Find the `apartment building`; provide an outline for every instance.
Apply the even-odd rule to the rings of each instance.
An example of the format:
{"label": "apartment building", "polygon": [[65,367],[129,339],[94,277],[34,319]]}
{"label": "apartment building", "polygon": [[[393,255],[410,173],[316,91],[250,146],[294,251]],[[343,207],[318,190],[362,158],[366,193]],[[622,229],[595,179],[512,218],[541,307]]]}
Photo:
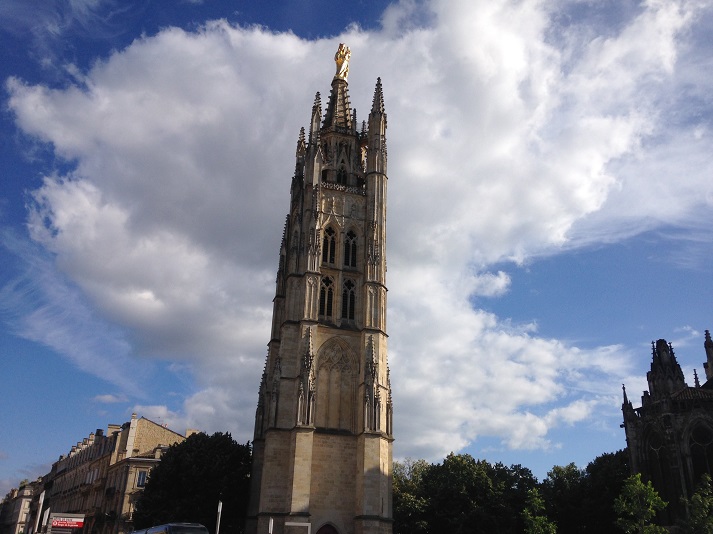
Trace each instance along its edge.
{"label": "apartment building", "polygon": [[133,530],[133,511],[151,470],[160,460],[163,451],[174,444],[183,442],[187,437],[145,418],[132,414],[131,420],[121,425],[108,425],[107,430],[98,429],[72,447],[67,455],[63,455],[53,464],[50,472],[39,479],[34,485],[23,530],[3,530],[0,534],[31,534],[48,532],[51,528],[51,514],[65,513],[84,516],[81,531],[94,534],[125,534]]}

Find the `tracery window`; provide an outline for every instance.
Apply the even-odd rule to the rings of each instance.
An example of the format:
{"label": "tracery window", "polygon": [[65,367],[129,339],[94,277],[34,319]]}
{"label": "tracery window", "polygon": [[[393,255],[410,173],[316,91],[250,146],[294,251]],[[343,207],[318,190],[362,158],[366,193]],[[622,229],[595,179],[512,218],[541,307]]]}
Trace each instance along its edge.
{"label": "tracery window", "polygon": [[654,487],[662,498],[669,500],[670,496],[671,488],[673,488],[672,482],[674,478],[670,467],[671,463],[670,459],[670,455],[665,443],[663,436],[660,432],[654,430],[650,432],[645,440],[646,452],[648,463],[648,473]]}
{"label": "tracery window", "polygon": [[355,316],[355,299],[356,301],[355,283],[351,280],[346,280],[343,285],[342,300],[342,319],[354,320]]}
{"label": "tracery window", "polygon": [[346,185],[347,183],[347,173],[344,167],[341,167],[337,172],[337,183],[339,184]]}
{"label": "tracery window", "polygon": [[713,431],[707,426],[703,424],[699,424],[692,431],[690,437],[690,451],[694,477],[697,483],[701,476],[706,473],[711,474],[713,471]]}
{"label": "tracery window", "polygon": [[334,296],[334,283],[331,277],[324,277],[321,282],[319,302],[319,315],[323,317],[331,317],[332,315]]}
{"label": "tracery window", "polygon": [[329,263],[333,264],[335,261],[336,237],[334,229],[330,226],[325,230],[324,234],[322,252],[322,263]]}
{"label": "tracery window", "polygon": [[344,265],[348,267],[356,267],[357,237],[355,233],[350,230],[346,235],[344,243]]}

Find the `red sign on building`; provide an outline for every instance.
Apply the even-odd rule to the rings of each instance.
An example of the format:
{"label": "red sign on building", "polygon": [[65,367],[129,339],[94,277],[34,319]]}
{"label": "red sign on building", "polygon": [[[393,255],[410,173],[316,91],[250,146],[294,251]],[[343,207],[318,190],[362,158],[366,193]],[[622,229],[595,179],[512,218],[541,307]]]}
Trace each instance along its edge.
{"label": "red sign on building", "polygon": [[82,528],[84,523],[84,516],[72,515],[74,516],[58,516],[52,517],[51,522],[51,528]]}

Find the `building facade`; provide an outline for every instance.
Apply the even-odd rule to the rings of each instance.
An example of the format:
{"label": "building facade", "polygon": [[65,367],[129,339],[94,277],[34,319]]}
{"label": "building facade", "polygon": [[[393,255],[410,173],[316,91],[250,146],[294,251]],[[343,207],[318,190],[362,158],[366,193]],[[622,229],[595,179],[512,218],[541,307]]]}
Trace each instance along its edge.
{"label": "building facade", "polygon": [[32,483],[28,482],[21,485],[18,489],[13,489],[8,493],[0,504],[0,534],[26,534],[30,525],[31,514],[30,513],[33,496],[37,486],[36,482]]}
{"label": "building facade", "polygon": [[248,532],[340,534],[390,533],[392,528],[392,402],[387,356],[386,311],[386,202],[387,184],[386,117],[381,81],[377,80],[368,120],[359,127],[348,94],[349,49],[341,44],[335,58],[336,70],[324,116],[319,92],[314,101],[308,133],[302,128],[297,143],[295,171],[290,188],[290,205],[282,240],[274,301],[271,337],[260,389],[254,432],[251,501],[248,513]]}
{"label": "building facade", "polygon": [[659,518],[666,524],[671,525],[688,516],[686,506],[680,498],[689,499],[695,490],[703,474],[713,475],[713,344],[710,334],[706,329],[704,344],[706,359],[704,365],[706,380],[702,385],[694,369],[694,387],[688,386],[671,344],[662,338],[652,344],[652,361],[650,370],[647,374],[648,390],[643,392],[640,408],[633,408],[624,388],[623,417],[632,473],[641,473],[643,480],[651,482],[663,500],[669,503]]}
{"label": "building facade", "polygon": [[121,425],[109,425],[106,434],[102,429],[98,429],[72,447],[69,453],[60,457],[53,465],[51,471],[43,477],[34,494],[26,534],[46,532],[50,513],[84,514],[84,532],[98,534],[125,534],[134,530],[132,517],[135,504],[143,489],[150,471],[160,460],[162,452],[170,446],[185,440],[184,436],[145,418],[132,414],[131,420]]}

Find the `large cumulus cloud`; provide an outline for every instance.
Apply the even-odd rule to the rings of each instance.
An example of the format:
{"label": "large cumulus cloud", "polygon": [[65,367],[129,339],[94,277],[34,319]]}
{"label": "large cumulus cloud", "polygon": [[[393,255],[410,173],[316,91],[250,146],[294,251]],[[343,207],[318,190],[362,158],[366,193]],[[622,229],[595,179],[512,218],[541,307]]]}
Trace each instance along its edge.
{"label": "large cumulus cloud", "polygon": [[[710,188],[710,114],[704,103],[671,122],[682,87],[706,100],[711,86],[695,67],[702,59],[695,29],[711,19],[710,9],[694,2],[652,2],[621,10],[617,24],[604,24],[593,6],[500,0],[485,2],[400,2],[385,11],[381,30],[368,32],[353,26],[335,38],[308,41],[289,34],[213,21],[193,33],[171,27],[109,55],[62,89],[8,80],[9,105],[21,130],[49,144],[73,169],[48,176],[34,193],[28,221],[32,239],[56,257],[56,267],[104,321],[121,329],[121,344],[138,360],[165,359],[190,368],[198,385],[179,413],[149,399],[135,404],[172,425],[230,431],[248,440],[269,328],[277,255],[299,127],[307,124],[315,90],[326,95],[333,72],[332,56],[340,40],[351,46],[350,93],[360,119],[368,112],[376,75],[382,77],[389,121],[389,324],[392,377],[397,413],[398,454],[434,458],[489,435],[511,448],[551,448],[553,428],[590,421],[596,413],[615,417],[619,380],[631,371],[627,350],[613,345],[584,350],[565,341],[538,337],[535,325],[515,325],[472,304],[480,297],[496,297],[509,289],[509,275],[495,265],[621,238],[660,224],[701,225],[687,216],[693,209],[710,209],[710,196],[692,194]],[[671,188],[669,168],[685,169]],[[72,353],[61,340],[52,345],[61,352]],[[631,201],[646,198],[646,208]]]}

